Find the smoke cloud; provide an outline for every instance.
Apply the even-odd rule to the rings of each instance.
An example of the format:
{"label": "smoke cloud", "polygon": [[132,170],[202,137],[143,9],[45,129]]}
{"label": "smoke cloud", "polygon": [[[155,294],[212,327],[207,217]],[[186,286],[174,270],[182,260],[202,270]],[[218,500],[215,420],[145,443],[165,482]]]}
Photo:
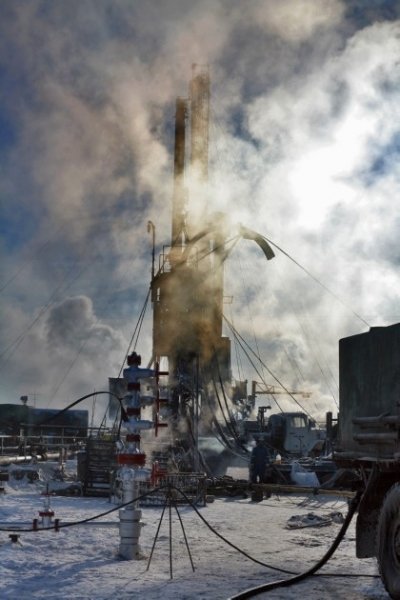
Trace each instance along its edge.
{"label": "smoke cloud", "polygon": [[[57,3],[36,0],[16,2],[4,0],[0,6],[1,116],[0,120],[2,172],[0,187],[2,222],[2,345],[0,363],[3,385],[0,402],[13,402],[22,395],[35,393],[46,405],[59,406],[105,385],[108,378],[117,375],[150,284],[152,241],[146,229],[149,219],[155,224],[157,251],[170,242],[175,97],[187,95],[192,63],[209,64],[211,79],[210,176],[207,206],[190,207],[197,214],[226,212],[232,221],[260,232],[285,251],[268,263],[259,249],[245,239],[236,246],[226,264],[224,313],[263,361],[254,372],[240,347],[233,345],[234,376],[260,380],[279,386],[274,376],[289,389],[312,392],[311,399],[296,397],[318,416],[337,407],[337,350],[339,338],[398,320],[399,271],[397,190],[399,181],[399,87],[400,15],[395,6],[364,9],[359,2],[300,0],[238,2],[225,0],[187,3],[181,0],[130,2],[124,0]],[[147,362],[151,354],[151,320],[146,318],[137,349]],[[284,408],[294,407],[291,399],[275,396]]]}

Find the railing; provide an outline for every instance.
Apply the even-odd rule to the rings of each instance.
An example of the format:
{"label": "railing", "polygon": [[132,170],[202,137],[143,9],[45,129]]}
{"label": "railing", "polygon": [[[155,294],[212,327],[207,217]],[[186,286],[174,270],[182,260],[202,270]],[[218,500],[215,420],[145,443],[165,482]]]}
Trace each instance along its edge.
{"label": "railing", "polygon": [[74,428],[68,427],[60,427],[56,429],[52,426],[52,433],[45,433],[45,429],[43,426],[38,434],[32,435],[25,434],[22,432],[18,435],[0,435],[0,456],[7,456],[14,455],[18,456],[39,455],[57,452],[62,448],[68,451],[77,451],[85,447],[87,442],[88,437],[105,437],[112,436],[111,429],[88,428],[86,435],[73,435],[69,432]]}

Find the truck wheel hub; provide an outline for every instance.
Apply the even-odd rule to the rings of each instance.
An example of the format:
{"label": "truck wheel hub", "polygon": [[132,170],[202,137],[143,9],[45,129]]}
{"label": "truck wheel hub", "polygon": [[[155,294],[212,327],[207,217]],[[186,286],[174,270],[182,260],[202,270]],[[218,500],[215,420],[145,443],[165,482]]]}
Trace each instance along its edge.
{"label": "truck wheel hub", "polygon": [[394,550],[397,561],[400,562],[400,525],[398,525],[395,530],[393,542],[394,542]]}

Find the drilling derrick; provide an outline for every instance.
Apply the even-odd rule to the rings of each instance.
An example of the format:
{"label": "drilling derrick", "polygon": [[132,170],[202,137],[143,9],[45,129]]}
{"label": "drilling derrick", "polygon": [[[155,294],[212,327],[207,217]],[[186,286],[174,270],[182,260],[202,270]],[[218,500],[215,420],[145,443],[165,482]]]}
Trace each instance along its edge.
{"label": "drilling derrick", "polygon": [[[193,433],[197,425],[197,414],[201,397],[206,394],[212,379],[230,381],[230,339],[222,336],[223,264],[226,257],[225,246],[226,237],[223,216],[208,215],[207,181],[208,177],[209,109],[210,84],[208,70],[194,72],[189,88],[189,99],[177,98],[176,105],[173,200],[172,205],[172,236],[170,249],[160,256],[160,268],[152,282],[153,322],[153,354],[157,363],[167,358],[171,392],[172,421],[181,432],[185,425]],[[202,422],[205,411],[205,402],[200,417]]]}

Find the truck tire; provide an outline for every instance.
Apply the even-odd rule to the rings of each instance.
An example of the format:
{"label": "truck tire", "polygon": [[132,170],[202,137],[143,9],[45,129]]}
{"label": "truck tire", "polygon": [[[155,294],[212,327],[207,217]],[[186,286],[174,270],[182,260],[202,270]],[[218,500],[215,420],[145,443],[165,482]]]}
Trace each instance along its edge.
{"label": "truck tire", "polygon": [[382,581],[391,598],[395,600],[400,600],[400,484],[395,484],[389,490],[384,499],[379,517],[378,528],[378,559],[379,569]]}

